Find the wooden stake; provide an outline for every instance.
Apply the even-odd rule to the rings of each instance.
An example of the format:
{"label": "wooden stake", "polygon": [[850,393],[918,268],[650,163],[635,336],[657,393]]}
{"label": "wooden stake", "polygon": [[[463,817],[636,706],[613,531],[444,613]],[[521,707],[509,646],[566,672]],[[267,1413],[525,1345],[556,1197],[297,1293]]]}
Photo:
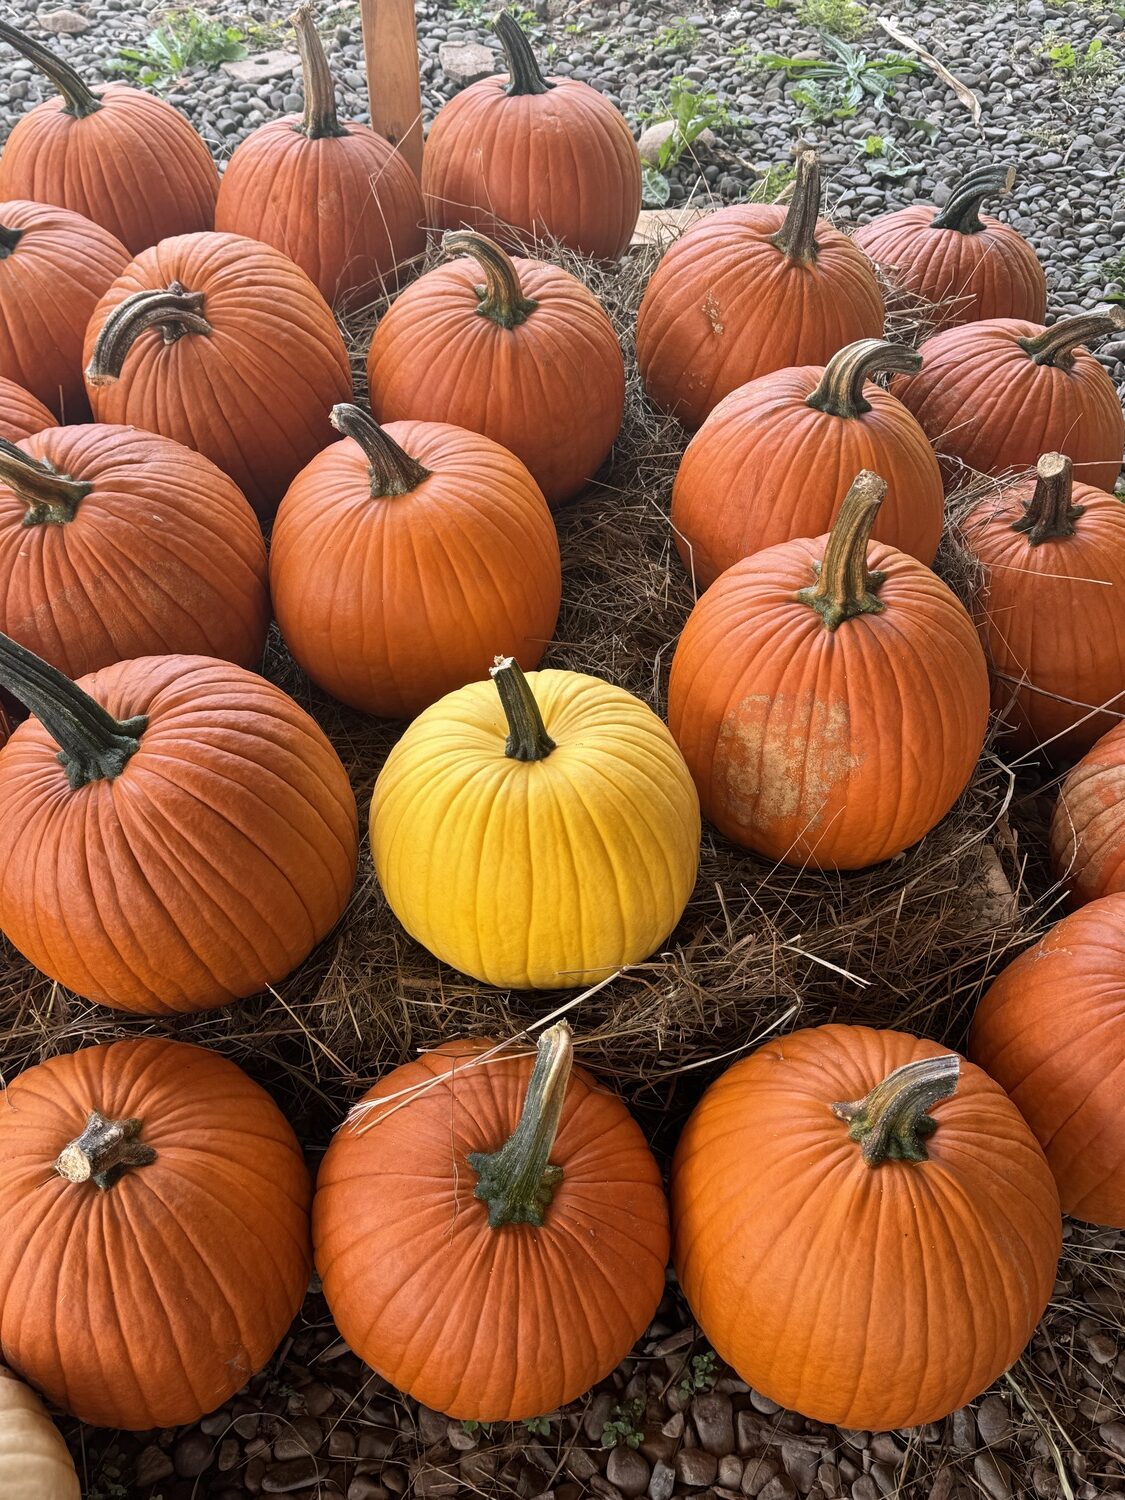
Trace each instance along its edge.
{"label": "wooden stake", "polygon": [[420,74],[413,0],[360,0],[360,6],[372,127],[397,147],[420,178],[423,147]]}

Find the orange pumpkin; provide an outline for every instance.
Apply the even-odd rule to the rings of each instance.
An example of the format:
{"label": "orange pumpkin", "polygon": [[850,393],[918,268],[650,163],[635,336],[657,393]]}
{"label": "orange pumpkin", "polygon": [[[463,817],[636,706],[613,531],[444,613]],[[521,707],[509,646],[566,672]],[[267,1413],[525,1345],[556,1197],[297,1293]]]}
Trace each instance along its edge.
{"label": "orange pumpkin", "polygon": [[315,722],[278,688],[242,668],[198,656],[147,657],[117,664],[74,683],[0,634],[0,682],[36,715],[17,728],[0,754],[0,929],[29,961],[57,982],[92,1000],[145,1015],[202,1011],[257,992],[289,975],[336,923],[351,893],[357,867],[357,815],[354,796],[340,760]]}
{"label": "orange pumpkin", "polygon": [[317,684],[345,702],[380,716],[410,718],[447,693],[485,675],[498,649],[513,654],[530,669],[537,664],[555,628],[562,592],[558,538],[543,496],[520,461],[491,440],[444,423],[394,423],[384,432],[356,406],[340,405],[331,418],[345,439],[317,456],[295,479],[278,512],[271,543],[270,581],[278,623],[292,655]]}
{"label": "orange pumpkin", "polygon": [[11,442],[18,442],[22,439],[57,425],[56,418],[36,397],[12,380],[0,377],[0,437]]}
{"label": "orange pumpkin", "polygon": [[494,22],[508,65],[508,76],[483,79],[462,91],[440,109],[428,134],[421,175],[428,223],[442,229],[468,228],[517,247],[551,239],[592,258],[615,260],[628,247],[641,207],[641,163],[632,132],[617,108],[594,88],[573,78],[544,78],[524,34],[512,14],[502,11]]}
{"label": "orange pumpkin", "polygon": [[1095,1224],[1125,1229],[1125,959],[1125,895],[1117,893],[1095,900],[1058,923],[1043,939],[1007,966],[987,991],[976,1012],[969,1041],[969,1054],[1009,1095],[1043,1147],[1057,1184],[1064,1213]]}
{"label": "orange pumpkin", "polygon": [[261,661],[270,615],[265,544],[252,509],[233,483],[209,461],[169,440],[131,428],[93,425],[49,429],[17,446],[0,439],[0,629],[73,678],[131,657],[180,653],[213,656],[255,668]]}
{"label": "orange pumpkin", "polygon": [[1041,457],[1035,479],[1010,484],[978,503],[961,524],[964,544],[981,565],[974,612],[993,676],[993,704],[1011,727],[1001,746],[1022,755],[1039,749],[1050,759],[1083,754],[1116,721],[1125,704],[1125,508],[1117,498],[1085,484],[1073,484],[1071,461],[1058,453]]}
{"label": "orange pumpkin", "polygon": [[181,113],[155,95],[116,83],[92,91],[61,58],[5,22],[0,22],[0,38],[37,68],[58,91],[58,96],[34,106],[11,130],[0,159],[0,198],[26,199],[70,209],[100,225],[135,254],[169,236],[211,229],[219,183],[216,167],[201,137]]}
{"label": "orange pumpkin", "polygon": [[[553,507],[583,490],[606,458],[622,424],[625,395],[624,363],[616,334],[603,308],[583,284],[558,266],[525,258],[513,262],[497,244],[477,234],[446,235],[443,249],[470,257],[433,269],[404,291],[378,325],[369,352],[367,368],[372,410],[381,423],[410,419],[450,423],[490,437],[522,460]],[[479,286],[478,265],[486,283]]]}
{"label": "orange pumpkin", "polygon": [[816,152],[806,149],[799,156],[792,200],[787,210],[774,205],[734,205],[708,215],[671,244],[648,283],[638,314],[635,351],[647,393],[657,407],[676,416],[689,429],[697,428],[722,398],[746,382],[774,370],[826,362],[835,352],[860,339],[882,337],[884,312],[879,284],[869,260],[850,240],[819,217],[820,175]]}
{"label": "orange pumpkin", "polygon": [[136,1431],[193,1422],[230,1399],[271,1358],[304,1297],[310,1271],[308,1172],[292,1129],[270,1097],[232,1062],[206,1050],[163,1039],[146,1038],[90,1047],[51,1059],[20,1074],[0,1095],[0,1346],[6,1360],[52,1400],[89,1424]]}
{"label": "orange pumpkin", "polygon": [[73,422],[88,417],[90,409],[81,373],[82,347],[86,327],[97,302],[128,263],[128,252],[112,235],[74,212],[29,201],[0,202],[0,375],[17,383],[57,416]]}
{"label": "orange pumpkin", "polygon": [[425,250],[424,208],[416,176],[400,153],[366,124],[338,122],[331,73],[308,0],[293,17],[302,60],[305,101],[304,117],[287,116],[259,126],[237,147],[223,175],[215,212],[215,229],[266,242],[285,254],[308,274],[328,303],[357,306],[375,300],[397,284],[399,270]]}
{"label": "orange pumpkin", "polygon": [[1119,722],[1096,742],[1063,780],[1050,825],[1050,855],[1056,877],[1067,885],[1071,906],[1078,906],[1125,890],[1125,723]]}
{"label": "orange pumpkin", "polygon": [[877,217],[854,232],[853,239],[874,262],[884,267],[906,292],[932,305],[934,331],[985,319],[1014,318],[1041,323],[1046,314],[1046,278],[1035,251],[1022,235],[993,216],[980,213],[985,198],[1011,192],[1016,168],[990,165],[970,171],[955,183],[942,210],[920,203]]}
{"label": "orange pumpkin", "polygon": [[919,356],[901,346],[873,339],[850,344],[821,366],[776,371],[752,381],[723,399],[688,445],[673,485],[671,519],[679,556],[700,590],[707,588],[724,569],[755,552],[799,537],[820,535],[830,528],[854,475],[865,467],[887,478],[888,491],[873,528],[876,538],[931,564],[945,523],[941,472],[929,440],[902,404],[868,379],[877,371],[917,369]]}
{"label": "orange pumpkin", "polygon": [[671,1178],[674,1264],[693,1313],[718,1354],[760,1393],[819,1422],[878,1431],[935,1422],[968,1403],[1017,1360],[1047,1306],[1062,1243],[1058,1195],[1042,1152],[1011,1100],[985,1073],[925,1039],[862,1027],[829,1025],[771,1041],[721,1074],[691,1116],[676,1149]]}
{"label": "orange pumpkin", "polygon": [[370,1090],[331,1144],[320,1170],[314,1204],[315,1259],[333,1318],[352,1350],[393,1384],[429,1406],[459,1418],[486,1421],[536,1417],[578,1397],[614,1369],[646,1328],[663,1294],[668,1245],[667,1206],[658,1168],[640,1130],[619,1098],[571,1065],[572,1043],[564,1022],[543,1033],[535,1060],[460,1040],[394,1070]]}
{"label": "orange pumpkin", "polygon": [[169,239],[137,256],[100,299],[87,330],[84,355],[91,402],[97,421],[138,426],[173,438],[209,458],[234,480],[263,520],[272,516],[290,480],[333,436],[327,413],[333,404],[351,396],[351,374],[344,342],[329,309],[305,273],[272,247],[234,235],[212,233]]}
{"label": "orange pumpkin", "polygon": [[917,560],[882,544],[868,545],[870,529],[885,486],[876,476],[863,472],[852,485],[828,537],[795,541],[760,552],[728,569],[695,606],[675,651],[669,686],[668,722],[696,783],[704,815],[727,837],[773,860],[824,868],[860,869],[898,854],[934,828],[961,794],[979,760],[988,718],[988,676],[981,647],[967,613],[946,585]]}
{"label": "orange pumpkin", "polygon": [[1113,492],[1125,448],[1125,419],[1112,379],[1092,354],[1079,346],[1125,325],[1125,308],[1058,319],[1050,328],[1017,319],[993,319],[940,332],[920,345],[923,364],[918,374],[895,376],[890,390],[910,408],[936,447],[949,482],[958,482],[966,469],[997,475],[1034,467],[1043,452],[1059,451],[1071,459],[1082,482]]}

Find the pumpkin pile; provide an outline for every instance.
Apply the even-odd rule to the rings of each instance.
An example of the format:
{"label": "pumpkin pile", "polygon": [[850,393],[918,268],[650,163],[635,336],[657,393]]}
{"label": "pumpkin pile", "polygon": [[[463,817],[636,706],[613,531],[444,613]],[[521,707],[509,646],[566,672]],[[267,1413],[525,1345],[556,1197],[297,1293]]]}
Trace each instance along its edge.
{"label": "pumpkin pile", "polygon": [[[638,147],[618,110],[586,83],[545,76],[513,15],[495,23],[509,71],[458,94],[433,123],[420,184],[393,145],[337,115],[330,66],[308,3],[296,15],[305,112],[260,126],[219,175],[199,135],[171,106],[121,84],[93,91],[53,53],[1,21],[0,35],[60,90],[20,121],[0,156],[0,917],[2,936],[62,997],[150,1019],[147,1034],[52,1055],[10,1078],[0,1096],[0,1362],[0,1494],[75,1496],[73,1467],[35,1392],[86,1422],[136,1431],[195,1420],[225,1402],[270,1360],[303,1298],[314,1260],[333,1319],[356,1355],[415,1400],[467,1422],[533,1419],[581,1396],[625,1358],[661,1303],[669,1254],[693,1314],[718,1353],[756,1392],[823,1422],[878,1430],[935,1422],[974,1398],[1021,1355],[1050,1298],[1066,1214],[1125,1228],[1125,514],[1114,493],[1125,429],[1111,381],[1083,344],[1122,325],[1116,309],[1046,322],[1046,280],[1031,245],[980,208],[1013,184],[1007,166],[969,172],[940,211],[915,207],[847,233],[822,219],[819,158],[801,147],[788,205],[740,204],[707,215],[660,256],[637,308],[635,362],[596,295],[552,247],[611,264],[628,248],[641,202]],[[794,871],[845,900],[851,872],[898,865],[959,803],[988,745],[1004,762],[1062,768],[1049,854],[1076,910],[993,979],[972,1020],[965,1057],[932,1039],[838,1021],[772,1037],[711,1081],[678,1140],[666,1196],[660,1164],[620,1095],[575,1062],[572,1030],[536,991],[588,991],[630,970],[639,991],[692,947],[701,846],[726,848],[746,888]],[[170,1021],[243,1001],[343,952],[350,904],[387,907],[390,963],[426,963],[426,989],[522,991],[540,1039],[457,1034],[376,1080],[334,1134],[313,1184],[294,1130],[275,1101],[230,1060],[167,1036]],[[667,720],[619,684],[613,659],[559,669],[565,586],[587,586],[560,533],[592,492],[610,525],[630,375],[684,455],[663,506],[668,578],[696,598],[650,665],[656,703],[668,660]],[[878,263],[904,293],[936,305],[935,332],[916,349],[888,336]],[[359,404],[336,316],[384,300],[365,358],[370,413]],[[354,733],[331,741],[305,706],[317,690],[346,706]],[[935,570],[943,542],[974,565],[959,594]],[[368,734],[390,749],[376,771],[355,749]],[[441,259],[422,269],[431,227],[442,228]]]}

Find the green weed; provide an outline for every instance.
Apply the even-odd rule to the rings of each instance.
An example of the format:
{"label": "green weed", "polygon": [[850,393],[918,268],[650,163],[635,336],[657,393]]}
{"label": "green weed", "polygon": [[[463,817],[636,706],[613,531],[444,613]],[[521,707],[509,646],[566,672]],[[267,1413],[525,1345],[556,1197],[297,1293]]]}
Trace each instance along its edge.
{"label": "green weed", "polygon": [[145,85],[176,80],[191,67],[201,65],[216,66],[221,63],[241,59],[257,39],[250,30],[222,21],[198,11],[190,9],[170,12],[147,37],[141,48],[123,48],[119,56],[121,73]]}
{"label": "green weed", "polygon": [[525,1419],[523,1424],[526,1430],[530,1433],[537,1436],[548,1436],[550,1432],[550,1419],[544,1416]]}
{"label": "green weed", "polygon": [[717,1357],[713,1351],[707,1351],[692,1357],[689,1370],[679,1382],[680,1393],[686,1399],[697,1393],[710,1391],[717,1377]]}
{"label": "green weed", "polygon": [[602,1439],[602,1448],[613,1448],[622,1443],[626,1446],[634,1449],[638,1448],[644,1440],[644,1431],[635,1425],[644,1414],[644,1400],[636,1397],[614,1407],[612,1417],[603,1424]]}
{"label": "green weed", "polygon": [[689,53],[693,51],[698,40],[698,27],[684,21],[678,21],[667,25],[655,34],[653,41],[654,48],[659,51]]}
{"label": "green weed", "polygon": [[801,59],[761,53],[757,63],[765,69],[782,71],[798,85],[790,90],[790,96],[812,121],[851,118],[865,98],[872,99],[876,107],[883,107],[894,94],[897,80],[917,72],[917,64],[902,55],[871,57],[835,36],[823,32],[821,39],[831,56],[826,59]]}
{"label": "green weed", "polygon": [[796,173],[795,165],[787,163],[771,166],[746,195],[746,202],[775,203],[795,179]]}
{"label": "green weed", "polygon": [[866,8],[855,0],[801,0],[797,13],[797,19],[800,24],[848,39],[854,39],[861,35],[869,24],[869,16]]}

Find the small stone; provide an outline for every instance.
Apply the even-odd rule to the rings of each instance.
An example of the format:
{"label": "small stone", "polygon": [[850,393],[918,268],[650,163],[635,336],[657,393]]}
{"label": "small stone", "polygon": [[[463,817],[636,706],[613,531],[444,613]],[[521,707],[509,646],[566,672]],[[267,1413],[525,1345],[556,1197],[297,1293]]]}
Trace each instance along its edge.
{"label": "small stone", "polygon": [[598,1391],[584,1414],[582,1428],[587,1439],[592,1443],[601,1443],[604,1425],[610,1420],[616,1401],[613,1393],[609,1391]]}
{"label": "small stone", "polygon": [[312,1417],[299,1417],[291,1421],[286,1429],[278,1436],[273,1446],[273,1457],[279,1461],[288,1461],[318,1452],[323,1443],[323,1434],[320,1424]]}
{"label": "small stone", "polygon": [[983,1491],[993,1500],[1011,1500],[1012,1492],[1010,1471],[1005,1463],[989,1452],[976,1455],[973,1466],[975,1476]]}
{"label": "small stone", "polygon": [[796,1500],[797,1490],[791,1478],[786,1474],[778,1474],[759,1493],[758,1500]]}
{"label": "small stone", "polygon": [[799,1440],[787,1440],[782,1442],[781,1449],[782,1462],[786,1471],[802,1493],[807,1493],[814,1485],[819,1455],[818,1450]]}
{"label": "small stone", "polygon": [[843,1493],[843,1489],[840,1471],[836,1464],[828,1461],[819,1465],[817,1472],[817,1481],[827,1500],[839,1500]]}
{"label": "small stone", "polygon": [[617,1445],[610,1454],[606,1470],[606,1479],[629,1500],[634,1500],[645,1492],[650,1476],[648,1461],[637,1451],[627,1446]]}
{"label": "small stone", "polygon": [[240,1463],[242,1455],[238,1441],[232,1437],[228,1437],[221,1442],[218,1455],[217,1466],[221,1472],[228,1472],[232,1470]]}
{"label": "small stone", "polygon": [[201,1431],[211,1437],[221,1436],[230,1427],[230,1417],[226,1411],[221,1410],[203,1417],[199,1424]]}
{"label": "small stone", "polygon": [[747,1496],[756,1497],[781,1471],[780,1464],[769,1455],[750,1456],[745,1462],[741,1485],[742,1493]]}
{"label": "small stone", "polygon": [[1112,1422],[1104,1424],[1099,1427],[1099,1435],[1114,1456],[1125,1462],[1125,1422]]}
{"label": "small stone", "polygon": [[679,1440],[684,1432],[685,1422],[685,1414],[681,1411],[675,1413],[661,1428],[662,1433],[665,1437],[675,1440]]}
{"label": "small stone", "polygon": [[[1099,1333],[1089,1336],[1086,1341],[1088,1350],[1095,1361],[1101,1365],[1113,1364],[1117,1356],[1117,1347],[1115,1341],[1107,1335]],[[1125,345],[1108,344],[1103,346],[1103,352],[1112,353],[1119,358],[1125,355]]]}
{"label": "small stone", "polygon": [[304,102],[302,94],[289,92],[283,95],[281,106],[282,111],[287,114],[297,114],[303,112]]}
{"label": "small stone", "polygon": [[731,1453],[735,1448],[735,1440],[732,1403],[729,1397],[715,1393],[696,1396],[692,1404],[691,1415],[703,1449],[712,1454],[719,1456]]}
{"label": "small stone", "polygon": [[493,75],[497,66],[495,56],[489,48],[477,43],[443,42],[438,47],[438,59],[442,71],[449,80],[458,87],[463,87]]}
{"label": "small stone", "polygon": [[582,1484],[587,1484],[594,1474],[598,1473],[598,1466],[587,1449],[574,1443],[569,1449],[564,1460],[564,1467],[573,1479]]}
{"label": "small stone", "polygon": [[927,1500],[949,1500],[956,1483],[954,1471],[951,1467],[943,1465],[938,1471],[933,1484],[930,1489]]}
{"label": "small stone", "polygon": [[191,1479],[196,1478],[208,1468],[212,1460],[213,1448],[211,1440],[200,1431],[196,1430],[186,1434],[177,1441],[173,1450],[173,1461],[175,1472],[180,1478]]}
{"label": "small stone", "polygon": [[266,1470],[262,1484],[262,1491],[267,1494],[286,1494],[315,1485],[328,1476],[328,1465],[312,1456],[308,1455],[288,1462],[271,1464]]}
{"label": "small stone", "polygon": [[741,1458],[733,1454],[729,1454],[719,1459],[717,1482],[720,1487],[735,1490],[740,1488],[744,1466]]}
{"label": "small stone", "polygon": [[352,1432],[342,1427],[336,1427],[328,1434],[327,1449],[330,1458],[347,1459],[355,1456],[355,1438]]}
{"label": "small stone", "polygon": [[221,63],[221,69],[224,74],[240,82],[252,85],[293,74],[299,62],[293,53],[282,51],[268,51],[255,54],[247,58]]}
{"label": "small stone", "polygon": [[676,1475],[675,1470],[663,1461],[658,1460],[653,1467],[648,1488],[649,1500],[671,1500],[674,1491]]}
{"label": "small stone", "polygon": [[1007,1448],[1011,1439],[1011,1424],[1007,1406],[1002,1397],[994,1394],[987,1397],[978,1408],[976,1420],[982,1442],[989,1448]]}
{"label": "small stone", "polygon": [[775,1415],[781,1411],[781,1407],[762,1393],[752,1390],[750,1397],[754,1410],[765,1415]]}
{"label": "small stone", "polygon": [[712,1454],[701,1449],[683,1449],[676,1457],[675,1471],[680,1482],[690,1488],[702,1488],[713,1484],[716,1478],[718,1465],[717,1458]]}
{"label": "small stone", "polygon": [[896,1466],[900,1465],[904,1456],[903,1451],[891,1433],[887,1432],[872,1433],[868,1446],[874,1459]]}
{"label": "small stone", "polygon": [[149,1444],[138,1454],[134,1469],[134,1478],[136,1486],[140,1488],[158,1483],[172,1476],[174,1469],[173,1464],[166,1453],[154,1444]]}
{"label": "small stone", "polygon": [[60,9],[54,11],[40,12],[37,17],[38,24],[43,30],[55,34],[80,35],[92,29],[93,23],[83,15],[68,9]]}
{"label": "small stone", "polygon": [[362,1475],[352,1479],[347,1492],[347,1500],[386,1500],[389,1493],[385,1487],[370,1476]]}
{"label": "small stone", "polygon": [[880,1500],[880,1492],[874,1479],[868,1474],[863,1474],[854,1481],[851,1490],[852,1500]]}
{"label": "small stone", "polygon": [[951,1443],[954,1449],[962,1453],[972,1452],[977,1446],[977,1432],[975,1419],[970,1408],[964,1407],[954,1412],[951,1419],[952,1429]]}
{"label": "small stone", "polygon": [[424,1406],[419,1406],[418,1411],[418,1428],[422,1442],[427,1447],[445,1439],[449,1419],[444,1415]]}
{"label": "small stone", "polygon": [[871,1475],[875,1480],[882,1496],[890,1496],[897,1493],[899,1489],[897,1478],[897,1467],[884,1461],[876,1460],[871,1467]]}

